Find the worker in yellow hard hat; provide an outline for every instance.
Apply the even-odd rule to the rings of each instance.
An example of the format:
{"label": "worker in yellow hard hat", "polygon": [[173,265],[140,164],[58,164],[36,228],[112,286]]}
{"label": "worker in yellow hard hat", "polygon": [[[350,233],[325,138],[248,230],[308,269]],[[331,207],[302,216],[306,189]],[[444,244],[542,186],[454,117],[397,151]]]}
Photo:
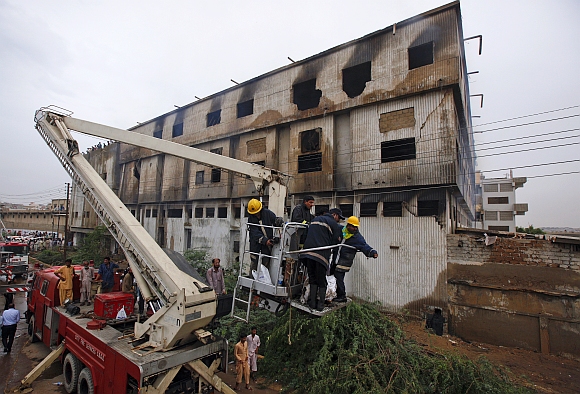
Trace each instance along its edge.
{"label": "worker in yellow hard hat", "polygon": [[276,221],[276,215],[271,211],[263,206],[259,200],[255,199],[251,199],[247,205],[249,233],[251,263],[251,271],[257,270],[259,256],[252,253],[258,253],[267,255],[262,257],[262,265],[268,267],[270,259],[268,256],[272,256],[272,248],[275,242],[273,228],[267,226],[274,226]]}
{"label": "worker in yellow hard hat", "polygon": [[350,271],[357,251],[361,251],[366,257],[378,258],[378,252],[368,245],[359,230],[360,222],[356,216],[350,216],[346,222],[346,226],[342,227],[343,243],[354,248],[346,247],[341,247],[340,252],[331,270],[336,279],[337,285],[337,297],[332,301],[337,302],[347,302],[344,280],[345,274]]}

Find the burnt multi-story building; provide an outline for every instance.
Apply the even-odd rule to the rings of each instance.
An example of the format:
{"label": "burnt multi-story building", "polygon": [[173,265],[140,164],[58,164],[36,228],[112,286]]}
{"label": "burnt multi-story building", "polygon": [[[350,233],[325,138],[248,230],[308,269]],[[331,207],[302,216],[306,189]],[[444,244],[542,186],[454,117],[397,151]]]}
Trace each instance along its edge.
{"label": "burnt multi-story building", "polygon": [[[347,291],[352,295],[379,302],[393,310],[405,308],[416,310],[424,305],[442,305],[446,298],[446,235],[459,226],[470,226],[474,218],[474,163],[467,75],[459,2],[454,2],[239,84],[142,123],[131,131],[172,141],[273,168],[289,175],[287,209],[299,203],[305,194],[314,195],[317,206],[340,207],[345,214],[361,217],[361,231],[369,243],[379,251],[379,259],[366,262],[360,255],[352,273],[347,276]],[[89,159],[123,201],[160,245],[180,252],[192,248],[203,248],[229,265],[238,257],[247,201],[257,195],[252,182],[229,173],[156,152],[124,144],[113,144],[89,154]],[[93,227],[91,214],[81,217],[72,213],[73,230]],[[77,194],[73,194],[72,211],[89,212]]]}

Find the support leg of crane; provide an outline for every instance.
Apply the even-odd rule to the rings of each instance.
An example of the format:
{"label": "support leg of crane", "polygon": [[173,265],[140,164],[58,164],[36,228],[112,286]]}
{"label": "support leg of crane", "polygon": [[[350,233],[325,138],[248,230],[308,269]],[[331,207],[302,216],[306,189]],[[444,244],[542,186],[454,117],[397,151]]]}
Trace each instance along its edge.
{"label": "support leg of crane", "polygon": [[30,372],[21,380],[20,391],[30,386],[32,382],[38,378],[41,374],[43,372],[50,367],[55,360],[61,355],[64,349],[64,341],[46,357]]}
{"label": "support leg of crane", "polygon": [[235,394],[235,391],[231,388],[225,383],[216,375],[214,373],[212,369],[213,365],[209,368],[200,360],[196,360],[188,363],[188,364],[193,370],[199,374],[200,378],[204,380],[211,385],[217,390],[221,393],[228,394]]}
{"label": "support leg of crane", "polygon": [[141,393],[152,394],[161,394],[165,392],[181,368],[181,365],[173,368],[169,370],[164,373],[159,375],[153,384],[143,389],[141,389]]}

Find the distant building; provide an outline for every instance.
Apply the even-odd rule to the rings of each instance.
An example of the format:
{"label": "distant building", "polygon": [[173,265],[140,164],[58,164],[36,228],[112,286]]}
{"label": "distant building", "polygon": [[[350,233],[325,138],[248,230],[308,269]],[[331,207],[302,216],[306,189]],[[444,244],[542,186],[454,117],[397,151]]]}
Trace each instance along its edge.
{"label": "distant building", "polygon": [[511,175],[504,178],[492,178],[486,179],[482,174],[480,180],[481,204],[477,205],[481,207],[481,228],[491,230],[498,231],[515,232],[516,228],[515,215],[524,215],[528,210],[528,203],[516,203],[516,189],[522,187],[527,182],[527,178],[523,177],[514,177]]}

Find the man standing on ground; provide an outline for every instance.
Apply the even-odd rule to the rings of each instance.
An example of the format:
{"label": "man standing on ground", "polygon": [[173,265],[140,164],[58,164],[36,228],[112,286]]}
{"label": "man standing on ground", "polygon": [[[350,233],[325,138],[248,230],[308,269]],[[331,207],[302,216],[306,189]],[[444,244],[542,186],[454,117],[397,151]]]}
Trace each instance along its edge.
{"label": "man standing on ground", "polygon": [[206,277],[207,281],[210,287],[215,291],[216,295],[226,294],[226,290],[224,276],[224,270],[220,266],[220,262],[221,262],[219,258],[213,258],[212,261],[212,267],[207,270]]}
{"label": "man standing on ground", "polygon": [[[276,221],[276,215],[268,209],[263,207],[261,202],[256,199],[251,199],[248,203],[247,210],[249,215],[248,219],[250,244],[250,252],[271,255],[274,243],[273,230],[272,226],[274,226]],[[251,270],[257,270],[258,262],[258,255],[251,253]],[[262,265],[268,267],[270,259],[267,257],[262,257]]]}
{"label": "man standing on ground", "polygon": [[10,354],[13,343],[16,331],[17,325],[20,320],[20,311],[16,310],[14,304],[12,303],[8,305],[8,309],[5,310],[2,315],[3,326],[2,327],[2,343],[4,347],[4,352]]}
{"label": "man standing on ground", "polygon": [[337,283],[337,297],[332,301],[337,302],[347,302],[344,280],[345,274],[349,272],[354,260],[357,251],[361,251],[366,257],[378,258],[378,252],[368,245],[359,230],[359,220],[356,216],[352,216],[347,219],[347,225],[342,228],[342,232],[343,244],[351,246],[355,248],[342,247],[340,251],[334,271],[334,275]]}
{"label": "man standing on ground", "polygon": [[120,267],[115,263],[110,262],[110,258],[105,256],[103,263],[100,265],[96,279],[97,280],[102,279],[101,289],[101,293],[107,293],[111,292],[114,285],[114,271]]}
{"label": "man standing on ground", "polygon": [[[315,203],[313,196],[308,195],[303,198],[303,202],[295,207],[292,212],[291,218],[291,222],[306,224],[310,224],[314,216],[311,212],[311,210]],[[307,234],[307,229],[298,229],[297,234],[299,238],[299,244],[304,244]]]}
{"label": "man standing on ground", "polygon": [[81,306],[86,304],[87,305],[91,305],[91,289],[92,281],[94,277],[94,267],[90,267],[88,261],[83,261],[83,268],[80,273],[80,294],[81,292],[80,298]]}
{"label": "man standing on ground", "polygon": [[252,390],[249,379],[250,377],[250,373],[248,359],[248,349],[247,338],[245,334],[240,334],[240,341],[235,345],[234,352],[235,357],[236,361],[236,371],[237,373],[235,390],[239,390],[243,377],[246,383],[246,389]]}
{"label": "man standing on ground", "polygon": [[[301,257],[307,267],[310,287],[310,296],[308,304],[311,308],[319,311],[323,310],[325,301],[327,284],[326,275],[329,268],[329,262],[332,251],[329,247],[329,249],[301,253]],[[333,208],[323,215],[315,217],[310,224],[307,237],[304,246],[304,250],[308,249],[329,246],[338,244],[341,240],[341,230],[339,225],[339,221],[344,219],[341,209]]]}
{"label": "man standing on ground", "polygon": [[134,293],[133,288],[133,275],[131,267],[128,267],[125,276],[123,277],[122,288],[122,292],[129,293]]}
{"label": "man standing on ground", "polygon": [[60,280],[58,285],[59,291],[60,302],[61,306],[64,306],[67,299],[73,302],[73,279],[75,275],[74,270],[71,259],[67,259],[65,262],[65,266],[63,266],[53,272]]}
{"label": "man standing on ground", "polygon": [[250,373],[252,379],[256,384],[257,361],[257,357],[260,345],[261,345],[260,338],[257,334],[257,329],[255,326],[251,328],[251,334],[247,336],[248,352],[248,358]]}

